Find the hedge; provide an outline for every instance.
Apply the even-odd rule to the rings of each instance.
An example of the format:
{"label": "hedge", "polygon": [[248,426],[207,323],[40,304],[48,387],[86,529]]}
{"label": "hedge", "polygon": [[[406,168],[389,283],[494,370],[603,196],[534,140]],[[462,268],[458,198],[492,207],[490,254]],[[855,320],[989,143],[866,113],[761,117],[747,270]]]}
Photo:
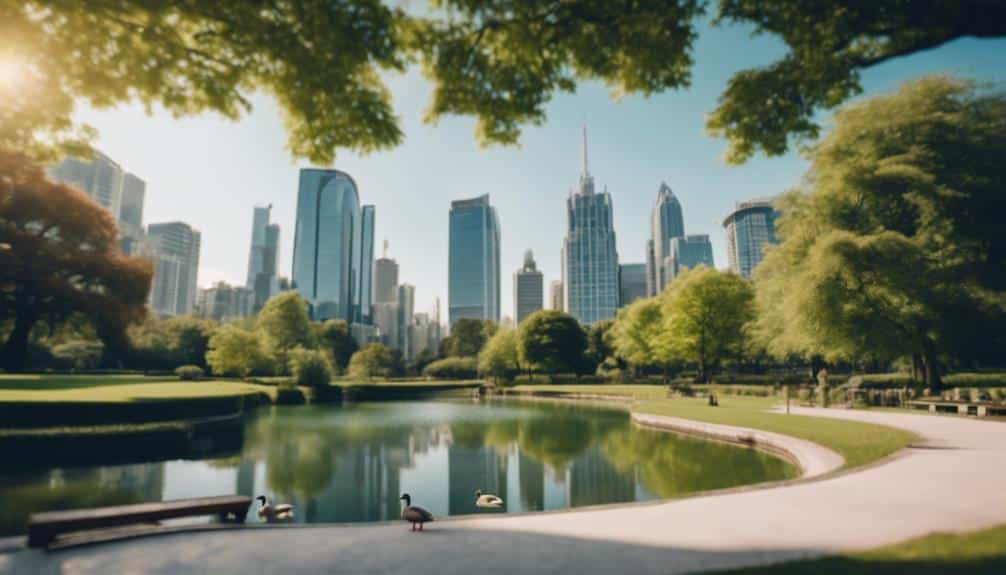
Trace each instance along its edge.
{"label": "hedge", "polygon": [[423,373],[425,376],[439,379],[472,379],[476,378],[478,374],[476,358],[470,357],[450,357],[435,361],[429,364],[424,368]]}

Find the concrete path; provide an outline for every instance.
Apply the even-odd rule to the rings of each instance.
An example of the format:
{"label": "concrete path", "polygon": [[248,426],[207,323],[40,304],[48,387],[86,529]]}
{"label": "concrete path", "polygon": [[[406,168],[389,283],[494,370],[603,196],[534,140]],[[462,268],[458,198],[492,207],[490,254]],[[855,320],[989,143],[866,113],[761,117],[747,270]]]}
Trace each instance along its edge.
{"label": "concrete path", "polygon": [[878,423],[912,430],[922,437],[919,446],[907,449],[889,461],[859,471],[762,489],[743,490],[654,504],[629,505],[570,512],[449,520],[431,524],[425,533],[413,533],[400,523],[292,528],[244,528],[160,536],[56,552],[31,550],[0,556],[0,570],[15,573],[102,574],[115,573],[429,573],[444,574],[497,573],[687,573],[761,564],[879,546],[936,531],[969,531],[1006,523],[1006,424],[949,417],[861,411],[796,409],[795,413]]}

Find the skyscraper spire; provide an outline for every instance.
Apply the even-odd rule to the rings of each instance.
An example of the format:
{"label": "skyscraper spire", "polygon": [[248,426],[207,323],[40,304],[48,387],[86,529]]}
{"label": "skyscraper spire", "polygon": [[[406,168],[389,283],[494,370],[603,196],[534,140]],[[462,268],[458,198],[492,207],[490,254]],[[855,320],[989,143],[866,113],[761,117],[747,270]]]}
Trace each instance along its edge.
{"label": "skyscraper spire", "polygon": [[384,238],[383,243],[383,256],[386,260],[388,254],[389,242],[387,238]]}
{"label": "skyscraper spire", "polygon": [[588,160],[588,149],[587,126],[584,120],[583,129],[583,172],[585,177],[589,177]]}

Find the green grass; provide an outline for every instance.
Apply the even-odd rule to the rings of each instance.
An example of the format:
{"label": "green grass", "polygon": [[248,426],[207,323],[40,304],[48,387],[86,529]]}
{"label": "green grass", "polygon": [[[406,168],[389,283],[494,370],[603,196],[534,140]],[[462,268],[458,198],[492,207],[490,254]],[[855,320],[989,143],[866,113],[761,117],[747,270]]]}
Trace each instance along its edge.
{"label": "green grass", "polygon": [[517,386],[512,390],[519,393],[570,395],[585,394],[627,397],[634,400],[633,410],[638,412],[690,419],[699,421],[745,427],[780,433],[810,441],[833,449],[845,458],[845,469],[867,464],[894,453],[917,438],[913,433],[881,425],[807,416],[766,413],[767,410],[780,403],[780,398],[720,395],[719,407],[709,407],[705,399],[695,398],[666,398],[666,387],[653,385],[559,386]]}
{"label": "green grass", "polygon": [[812,560],[799,561],[772,566],[719,572],[719,575],[792,575],[803,574],[826,575],[853,575],[860,574],[883,575],[999,575],[1006,572],[1006,525],[977,532],[960,534],[938,533],[896,544],[864,552]]}

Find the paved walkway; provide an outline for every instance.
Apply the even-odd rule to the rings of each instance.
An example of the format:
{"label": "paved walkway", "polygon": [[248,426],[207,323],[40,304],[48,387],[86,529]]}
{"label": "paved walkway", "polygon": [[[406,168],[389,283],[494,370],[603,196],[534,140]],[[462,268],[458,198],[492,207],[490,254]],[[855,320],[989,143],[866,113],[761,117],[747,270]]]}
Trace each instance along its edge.
{"label": "paved walkway", "polygon": [[890,461],[858,471],[795,484],[717,494],[662,503],[610,507],[584,511],[444,521],[432,524],[425,533],[411,533],[400,523],[275,529],[247,528],[161,536],[57,552],[25,551],[0,557],[0,571],[19,573],[100,574],[117,573],[429,573],[444,574],[497,573],[683,573],[762,564],[877,546],[937,531],[968,531],[1006,523],[1006,424],[957,418],[893,413],[797,408],[796,413],[885,424],[912,430],[923,438],[919,446],[905,450]]}

